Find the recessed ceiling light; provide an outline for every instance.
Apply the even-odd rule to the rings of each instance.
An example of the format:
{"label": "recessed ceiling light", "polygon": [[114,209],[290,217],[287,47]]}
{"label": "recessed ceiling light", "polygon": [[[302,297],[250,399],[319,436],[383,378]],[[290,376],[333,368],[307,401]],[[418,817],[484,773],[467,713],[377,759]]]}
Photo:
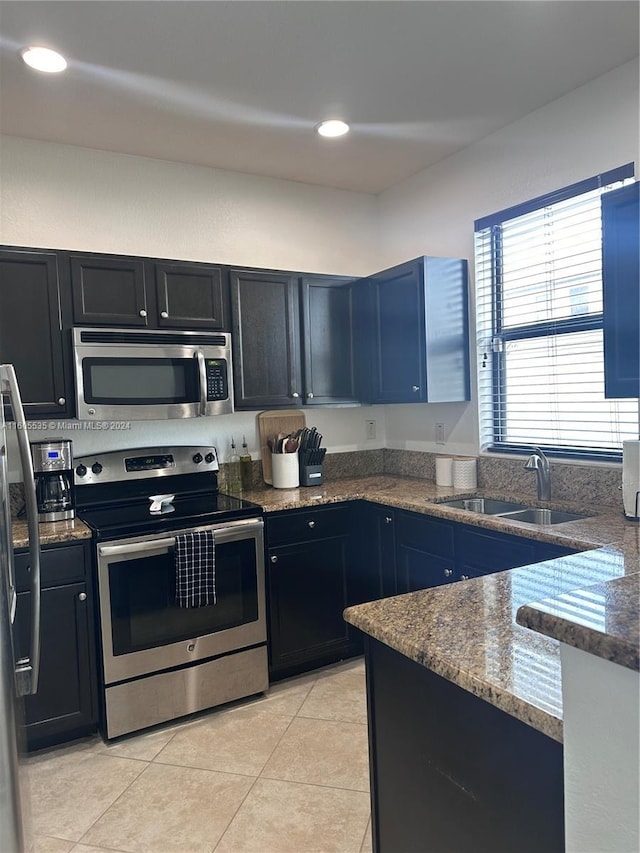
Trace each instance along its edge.
{"label": "recessed ceiling light", "polygon": [[318,134],[325,137],[339,137],[344,135],[350,131],[349,125],[342,121],[333,119],[321,122],[316,128]]}
{"label": "recessed ceiling light", "polygon": [[66,69],[67,65],[67,61],[62,55],[55,51],[48,48],[37,46],[30,46],[20,50],[20,56],[27,65],[41,72],[52,73],[60,72]]}

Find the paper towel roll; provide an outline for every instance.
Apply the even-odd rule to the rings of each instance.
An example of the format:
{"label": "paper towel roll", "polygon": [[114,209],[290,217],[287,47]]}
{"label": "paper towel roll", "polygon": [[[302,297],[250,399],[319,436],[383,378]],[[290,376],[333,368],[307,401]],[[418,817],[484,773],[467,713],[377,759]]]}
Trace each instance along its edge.
{"label": "paper towel roll", "polygon": [[453,471],[453,486],[457,489],[473,489],[477,488],[477,460],[474,458],[454,458],[452,467]]}
{"label": "paper towel roll", "polygon": [[622,481],[624,514],[628,519],[640,520],[640,441],[636,440],[623,441],[623,460]]}
{"label": "paper towel roll", "polygon": [[453,459],[450,457],[436,456],[435,464],[436,466],[436,485],[441,486],[453,486]]}

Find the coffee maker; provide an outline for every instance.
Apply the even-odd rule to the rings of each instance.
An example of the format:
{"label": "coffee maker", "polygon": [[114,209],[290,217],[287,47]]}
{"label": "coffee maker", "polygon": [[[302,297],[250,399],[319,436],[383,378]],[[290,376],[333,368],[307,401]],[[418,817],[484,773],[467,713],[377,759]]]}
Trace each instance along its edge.
{"label": "coffee maker", "polygon": [[75,518],[74,499],[73,457],[71,440],[57,439],[32,442],[31,446],[39,521],[44,522],[66,520]]}

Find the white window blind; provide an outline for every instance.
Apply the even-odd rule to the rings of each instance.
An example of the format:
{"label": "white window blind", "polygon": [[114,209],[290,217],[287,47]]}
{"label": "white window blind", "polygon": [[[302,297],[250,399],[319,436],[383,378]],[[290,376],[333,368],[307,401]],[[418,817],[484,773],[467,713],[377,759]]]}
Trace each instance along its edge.
{"label": "white window blind", "polygon": [[603,318],[600,197],[604,192],[630,182],[634,166],[622,168],[476,222],[476,293],[479,360],[479,399],[481,444],[483,449],[524,450],[536,445],[558,454],[596,458],[620,458],[623,440],[639,437],[639,401],[604,398]]}

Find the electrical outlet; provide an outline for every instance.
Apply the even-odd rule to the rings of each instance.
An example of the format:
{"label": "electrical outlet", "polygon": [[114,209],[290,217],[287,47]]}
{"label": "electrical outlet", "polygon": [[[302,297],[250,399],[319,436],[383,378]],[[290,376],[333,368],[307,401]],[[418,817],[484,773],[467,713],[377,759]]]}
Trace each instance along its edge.
{"label": "electrical outlet", "polygon": [[366,434],[366,438],[369,440],[376,438],[376,420],[365,420]]}
{"label": "electrical outlet", "polygon": [[446,443],[445,436],[445,423],[435,423],[435,443],[443,445]]}

